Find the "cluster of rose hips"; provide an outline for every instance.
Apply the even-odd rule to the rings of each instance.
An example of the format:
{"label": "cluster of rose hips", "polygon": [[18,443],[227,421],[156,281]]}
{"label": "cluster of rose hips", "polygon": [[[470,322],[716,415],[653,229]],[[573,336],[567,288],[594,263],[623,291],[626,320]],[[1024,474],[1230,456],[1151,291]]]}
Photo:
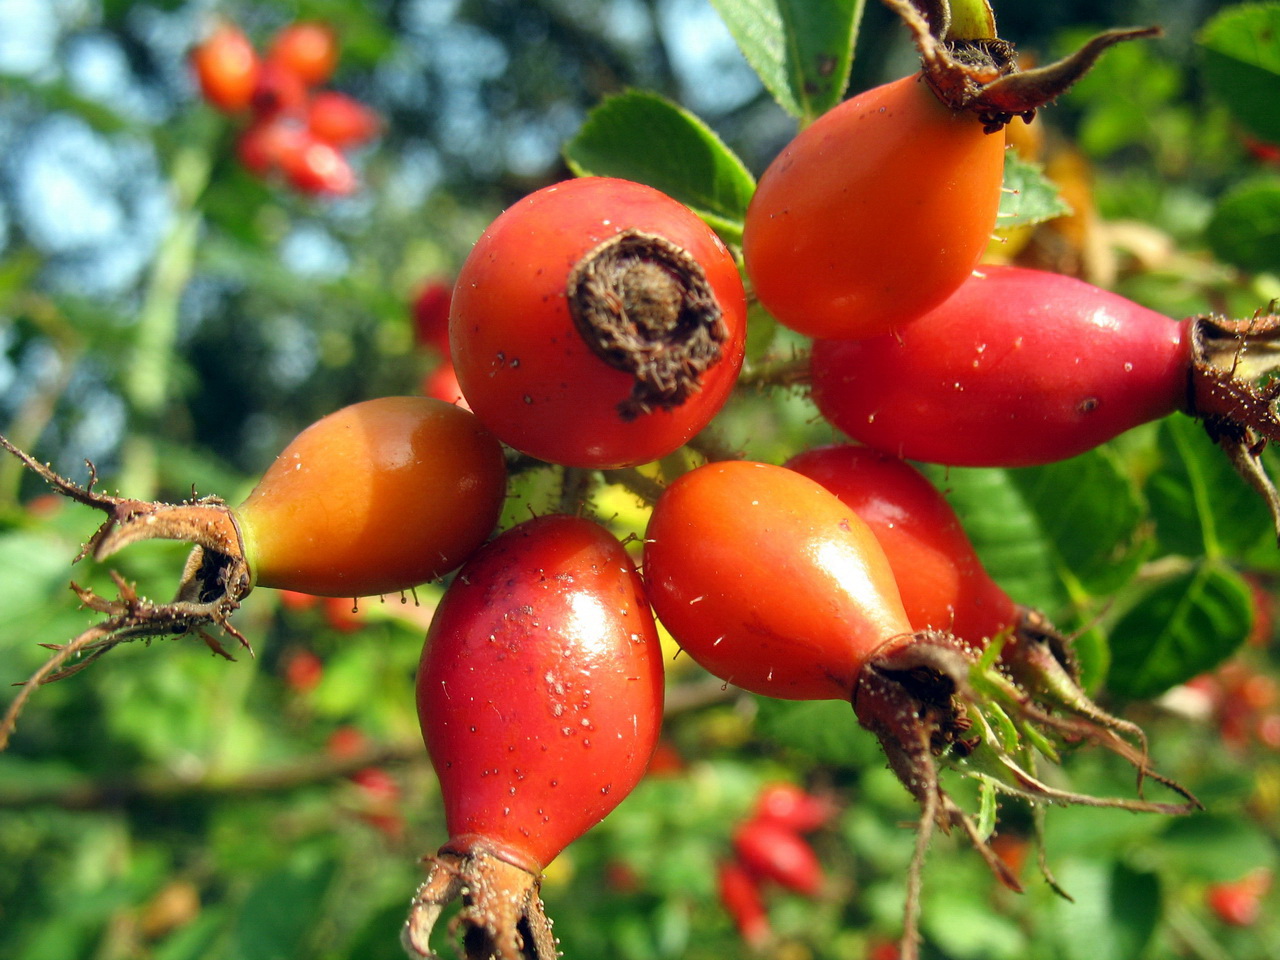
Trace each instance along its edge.
{"label": "cluster of rose hips", "polygon": [[345,152],[372,139],[379,132],[380,118],[368,107],[344,93],[322,87],[332,76],[339,54],[337,33],[325,23],[299,20],[284,27],[275,35],[264,56],[260,56],[246,35],[233,23],[222,21],[192,51],[191,62],[204,99],[218,110],[245,120],[237,140],[237,155],[245,167],[259,177],[280,177],[293,188],[305,194],[343,195],[355,191],[359,182]]}
{"label": "cluster of rose hips", "polygon": [[[768,697],[848,700],[922,810],[901,955],[915,958],[920,859],[933,827],[963,832],[1006,886],[1022,889],[1015,873],[939,781],[938,765],[974,760],[987,790],[1040,803],[1082,802],[1164,813],[1186,813],[1197,801],[1150,768],[1141,730],[1105,712],[1082,692],[1071,647],[1039,613],[1016,604],[985,572],[947,500],[903,457],[951,465],[1016,467],[1069,458],[1138,424],[1181,410],[1211,420],[1234,462],[1247,464],[1260,438],[1279,433],[1263,397],[1233,375],[1242,337],[1275,337],[1277,322],[1175,321],[1075,279],[1018,267],[976,267],[997,221],[1004,150],[1003,122],[1062,92],[1000,76],[998,90],[963,109],[942,99],[930,70],[855,96],[805,128],[766,171],[746,213],[741,254],[752,293],[780,323],[814,339],[803,373],[822,416],[858,444],[800,452],[784,465],[743,460],[703,443],[693,469],[650,467],[693,441],[732,397],[744,360],[748,298],[736,255],[694,211],[648,185],[588,176],[536,190],[500,215],[473,246],[452,289],[427,288],[416,307],[422,334],[452,365],[465,406],[426,396],[373,399],[336,412],[302,431],[237,508],[212,498],[180,504],[141,503],[79,487],[24,458],[63,492],[108,514],[90,547],[99,560],[140,539],[167,537],[195,545],[175,604],[144,607],[136,597],[80,596],[105,622],[61,649],[27,689],[56,676],[70,657],[139,637],[222,626],[254,586],[345,598],[399,592],[454,572],[428,630],[417,679],[417,705],[426,747],[439,777],[449,838],[429,861],[403,937],[411,954],[430,956],[429,935],[446,904],[459,898],[468,956],[551,958],[557,951],[538,893],[541,872],[562,849],[612,810],[642,778],[659,738],[664,692],[659,620],[691,658],[727,682]],[[1177,803],[1076,796],[1037,777],[1032,748],[1056,760],[1054,741],[1105,746],[1181,797]],[[736,863],[808,893],[820,876],[799,831],[759,814],[735,838]],[[298,41],[278,39],[261,67],[248,55],[243,80],[205,88],[223,109],[254,109],[256,124],[301,122],[278,78]],[[639,567],[617,536],[582,513],[590,470],[627,485],[653,505]],[[531,518],[490,539],[506,497],[509,464],[565,467],[564,512]],[[920,26],[930,68],[964,68]],[[224,63],[236,40],[223,36],[209,62]],[[285,72],[317,84],[333,67]],[[772,855],[786,847],[794,861],[785,870]]]}
{"label": "cluster of rose hips", "polygon": [[719,865],[717,878],[721,902],[733,920],[745,944],[753,949],[761,949],[773,938],[764,897],[765,886],[772,884],[807,897],[818,896],[824,881],[823,872],[817,855],[805,836],[827,825],[835,810],[829,799],[812,794],[795,784],[779,782],[766,785],[757,796],[753,811],[735,830],[732,838],[733,856]]}

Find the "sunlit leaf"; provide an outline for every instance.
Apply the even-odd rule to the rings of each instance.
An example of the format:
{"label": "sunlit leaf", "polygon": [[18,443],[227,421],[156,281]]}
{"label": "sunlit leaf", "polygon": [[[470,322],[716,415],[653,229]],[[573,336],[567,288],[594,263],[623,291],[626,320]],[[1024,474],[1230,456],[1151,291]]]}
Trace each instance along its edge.
{"label": "sunlit leaf", "polygon": [[1228,567],[1212,561],[1202,561],[1189,570],[1162,581],[1125,614],[1110,632],[1113,657],[1107,686],[1113,693],[1130,698],[1151,698],[1221,663],[1241,645],[1252,627],[1253,612],[1248,585]]}
{"label": "sunlit leaf", "polygon": [[565,158],[577,175],[610,176],[649,184],[691,207],[729,242],[740,242],[743,220],[755,183],[745,166],[708,126],[688,111],[655,93],[631,91],[606,99],[590,113],[583,127],[564,147]]}
{"label": "sunlit leaf", "polygon": [[865,0],[712,0],[745,56],[772,95],[788,112],[806,122],[813,119],[838,103],[847,85],[855,42]]}
{"label": "sunlit leaf", "polygon": [[1280,142],[1280,3],[1236,4],[1222,11],[1206,25],[1196,38],[1201,50],[1204,76],[1211,90],[1226,103],[1236,118],[1256,136],[1272,142]]}

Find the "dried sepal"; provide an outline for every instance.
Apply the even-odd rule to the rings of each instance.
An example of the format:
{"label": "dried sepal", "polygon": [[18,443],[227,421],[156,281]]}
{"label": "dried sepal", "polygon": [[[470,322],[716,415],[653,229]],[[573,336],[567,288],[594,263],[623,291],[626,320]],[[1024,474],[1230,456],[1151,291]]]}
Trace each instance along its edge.
{"label": "dried sepal", "polygon": [[430,947],[430,935],[444,910],[453,900],[462,899],[462,907],[450,925],[452,933],[461,935],[465,960],[553,960],[560,955],[539,895],[540,877],[476,844],[463,851],[446,848],[425,861],[429,864],[427,878],[415,893],[400,940],[410,957],[431,960],[437,956]]}
{"label": "dried sepal", "polygon": [[1208,435],[1224,451],[1236,472],[1264,499],[1280,543],[1280,493],[1262,463],[1261,455],[1267,443],[1280,441],[1280,417],[1276,413],[1280,395],[1280,315],[1271,314],[1236,320],[1215,316],[1194,317],[1190,322],[1191,356],[1185,412],[1201,421]]}
{"label": "dried sepal", "polygon": [[[1081,48],[1059,61],[1029,70],[1020,70],[1013,45],[995,36],[952,37],[953,18],[945,2],[919,4],[903,0],[883,0],[908,26],[921,57],[923,75],[938,98],[954,110],[972,112],[990,133],[1000,130],[1016,116],[1030,121],[1037,109],[1053,102],[1089,71],[1103,51],[1120,42],[1162,34],[1158,27],[1123,28],[1105,31],[1088,40]],[[981,29],[964,32],[985,32]]]}
{"label": "dried sepal", "polygon": [[103,620],[64,644],[42,644],[54,653],[30,678],[0,721],[0,751],[7,746],[21,711],[37,686],[72,676],[120,643],[170,636],[196,635],[218,656],[235,659],[205,627],[216,627],[252,653],[248,640],[229,621],[253,586],[242,540],[232,512],[216,497],[196,498],[181,504],[146,501],[96,492],[97,473],[90,462],[87,484],[78,484],[31,457],[0,434],[0,444],[62,495],[104,513],[106,518],[79,551],[73,563],[89,556],[101,561],[134,542],[151,539],[172,539],[194,544],[172,602],[156,602],[140,595],[135,586],[111,570],[117,593],[112,599],[74,583],[70,586],[85,607],[104,616]]}

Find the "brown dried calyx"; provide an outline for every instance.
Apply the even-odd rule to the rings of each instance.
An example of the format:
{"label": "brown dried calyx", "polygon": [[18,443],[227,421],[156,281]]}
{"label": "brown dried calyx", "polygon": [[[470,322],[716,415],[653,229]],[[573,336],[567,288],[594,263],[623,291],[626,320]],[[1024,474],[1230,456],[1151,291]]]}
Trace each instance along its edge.
{"label": "brown dried calyx", "polygon": [[430,865],[427,878],[415,894],[400,941],[410,957],[431,960],[438,956],[429,948],[430,935],[445,906],[460,897],[464,905],[451,924],[451,930],[460,927],[465,960],[553,960],[560,955],[539,895],[540,877],[475,844],[464,851],[449,850],[448,845],[427,861]]}
{"label": "brown dried calyx", "polygon": [[626,229],[589,252],[576,264],[566,283],[568,305],[578,332],[594,353],[612,367],[635,377],[631,393],[617,408],[627,421],[656,410],[675,408],[701,389],[701,375],[720,360],[729,329],[703,269],[687,251],[660,236]]}
{"label": "brown dried calyx", "polygon": [[231,511],[219,497],[205,497],[178,504],[148,501],[110,495],[95,490],[96,474],[91,463],[89,481],[83,486],[65,478],[0,436],[0,447],[10,452],[63,496],[106,513],[106,518],[72,562],[91,556],[100,562],[132,543],[145,539],[170,539],[194,544],[173,601],[156,602],[139,595],[135,587],[112,571],[118,596],[107,598],[72,582],[71,587],[84,606],[104,616],[102,620],[65,644],[42,644],[54,652],[30,678],[0,720],[0,751],[6,748],[23,706],[38,686],[75,674],[120,643],[169,636],[198,636],[217,654],[229,660],[234,658],[206,628],[215,626],[252,653],[249,642],[229,621],[253,586],[240,532]]}
{"label": "brown dried calyx", "polygon": [[1280,493],[1261,462],[1262,451],[1269,442],[1280,442],[1280,418],[1277,414],[1277,403],[1280,399],[1280,315],[1272,314],[1237,320],[1216,316],[1198,316],[1188,320],[1191,350],[1186,413],[1200,419],[1208,435],[1225,451],[1235,471],[1262,496],[1268,507],[1280,543]]}
{"label": "brown dried calyx", "polygon": [[[916,800],[920,810],[915,850],[908,873],[903,937],[900,946],[901,960],[919,960],[918,925],[923,864],[933,830],[963,832],[994,874],[1008,888],[1019,893],[1023,887],[991,847],[987,837],[993,824],[997,797],[1021,798],[1031,806],[1037,842],[1042,840],[1045,805],[1084,805],[1172,815],[1185,814],[1202,807],[1189,791],[1150,768],[1144,735],[1136,726],[1105,714],[1077,689],[1068,656],[1054,649],[1054,640],[1042,618],[1018,623],[1013,637],[993,638],[984,650],[946,633],[926,631],[889,640],[861,671],[851,699],[858,721],[878,737],[891,769]],[[1130,763],[1137,773],[1138,797],[1091,796],[1056,787],[1038,774],[1039,758],[1058,763],[1062,747],[1087,744],[1106,749]],[[944,765],[978,782],[983,799],[982,812],[976,820],[947,793],[939,776]],[[1160,783],[1180,798],[1172,803],[1146,800],[1141,793],[1145,780]],[[1012,643],[1031,646],[1013,656],[1007,673],[1001,649]],[[1047,868],[1041,843],[1040,868],[1045,879],[1058,894],[1066,896]],[[1032,687],[1021,685],[1019,676],[1031,677]]]}
{"label": "brown dried calyx", "polygon": [[1089,71],[1102,52],[1121,41],[1161,35],[1159,27],[1111,29],[1095,36],[1073,54],[1045,66],[1027,70],[1019,70],[1013,45],[996,36],[994,18],[987,0],[883,0],[908,25],[921,56],[923,75],[936,95],[952,109],[972,112],[982,121],[987,132],[997,132],[1017,115],[1029,122],[1037,109],[1052,102]]}

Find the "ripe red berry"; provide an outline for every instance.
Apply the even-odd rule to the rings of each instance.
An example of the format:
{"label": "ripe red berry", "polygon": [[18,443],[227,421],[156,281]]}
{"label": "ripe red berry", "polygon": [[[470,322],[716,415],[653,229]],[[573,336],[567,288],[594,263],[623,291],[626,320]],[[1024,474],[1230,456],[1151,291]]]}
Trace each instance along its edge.
{"label": "ripe red berry", "polygon": [[621,544],[605,529],[587,519],[545,515],[515,526],[485,546],[460,570],[432,618],[418,674],[417,701],[425,744],[440,781],[449,839],[441,848],[411,914],[408,943],[422,955],[429,955],[428,934],[440,907],[465,890],[472,908],[461,915],[498,942],[497,955],[518,956],[519,929],[554,954],[536,890],[541,871],[562,849],[611,811],[642,778],[657,741],[662,712],[663,680],[661,646],[640,578]]}
{"label": "ripe red berry", "polygon": [[281,29],[272,41],[267,54],[268,62],[277,64],[287,69],[308,86],[316,86],[325,82],[331,77],[339,57],[339,44],[337,32],[327,24],[315,21],[297,21]]}
{"label": "ripe red berry", "polygon": [[764,786],[757,797],[752,815],[755,819],[766,820],[798,833],[807,833],[818,829],[827,823],[835,813],[831,800],[813,795],[797,785],[784,782],[776,782]]}
{"label": "ripe red berry", "polygon": [[262,178],[281,171],[288,165],[294,166],[299,162],[295,159],[305,149],[309,142],[307,131],[292,118],[270,117],[254,121],[240,133],[236,144],[237,155],[243,165],[251,172]]}
{"label": "ripe red berry", "polygon": [[702,429],[721,408],[735,383],[743,355],[746,305],[740,277],[732,255],[709,227],[683,205],[650,187],[618,179],[589,177],[545,187],[513,205],[490,225],[466,259],[454,290],[450,323],[452,357],[463,392],[475,413],[502,441],[534,457],[571,466],[604,468],[634,465],[666,456]]}
{"label": "ripe red berry", "polygon": [[314,137],[339,148],[346,148],[363,144],[377,135],[381,124],[377,114],[355,99],[337,91],[319,91],[312,96],[306,108],[306,124]]}
{"label": "ripe red berry", "polygon": [[990,266],[964,283],[951,298],[898,333],[864,340],[822,340],[815,343],[811,361],[814,400],[823,416],[853,438],[900,457],[960,466],[1021,466],[1056,461],[1084,452],[1132,427],[1176,411],[1186,403],[1191,355],[1185,325],[1074,278],[1021,268]]}
{"label": "ripe red berry", "polygon": [[1261,919],[1262,902],[1271,884],[1271,871],[1261,868],[1245,875],[1237,880],[1212,884],[1206,892],[1206,900],[1210,909],[1221,922],[1230,926],[1252,927]]}
{"label": "ripe red berry", "polygon": [[416,345],[438,349],[447,356],[449,352],[449,318],[453,289],[453,283],[443,279],[433,279],[423,283],[414,297],[412,304],[412,316],[414,327]]}
{"label": "ripe red berry", "polygon": [[301,193],[327,195],[345,195],[354,192],[359,184],[354,171],[343,153],[331,145],[316,139],[308,133],[304,133],[300,146],[296,151],[289,152],[280,157],[281,168],[288,183]]}
{"label": "ripe red berry", "polygon": [[191,63],[204,98],[219,110],[230,113],[247,109],[251,101],[261,66],[259,59],[251,43],[241,30],[229,22],[221,22],[191,53]]}
{"label": "ripe red berry", "polygon": [[300,118],[304,115],[308,101],[308,91],[302,80],[292,71],[278,63],[267,61],[260,68],[251,98],[251,105],[256,118],[267,118],[283,115]]}
{"label": "ripe red berry", "polygon": [[738,861],[727,861],[718,866],[717,878],[718,892],[721,903],[732,919],[745,944],[752,949],[759,949],[772,938],[772,931],[758,881],[753,873]]}
{"label": "ripe red berry", "polygon": [[734,850],[740,859],[756,876],[774,881],[785,888],[809,897],[817,896],[825,879],[816,854],[808,842],[791,829],[771,819],[753,817],[740,826],[733,836]]}

